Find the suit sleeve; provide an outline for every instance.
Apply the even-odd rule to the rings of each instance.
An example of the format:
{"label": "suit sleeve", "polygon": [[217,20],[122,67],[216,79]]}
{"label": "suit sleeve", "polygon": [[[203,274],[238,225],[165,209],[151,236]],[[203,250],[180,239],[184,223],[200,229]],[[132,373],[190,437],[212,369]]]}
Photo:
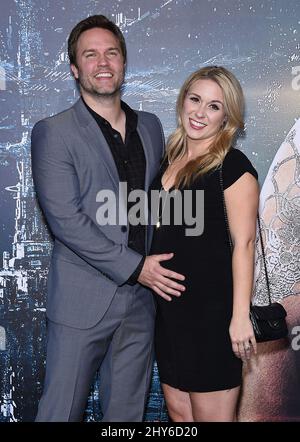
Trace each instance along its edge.
{"label": "suit sleeve", "polygon": [[62,138],[48,121],[40,121],[35,126],[32,132],[32,143],[31,147],[32,157],[32,170],[35,187],[39,202],[51,230],[56,238],[89,264],[114,281],[119,285],[125,283],[141,261],[142,256],[126,246],[118,244],[107,238],[93,220],[82,211],[78,178],[73,163],[72,158]]}

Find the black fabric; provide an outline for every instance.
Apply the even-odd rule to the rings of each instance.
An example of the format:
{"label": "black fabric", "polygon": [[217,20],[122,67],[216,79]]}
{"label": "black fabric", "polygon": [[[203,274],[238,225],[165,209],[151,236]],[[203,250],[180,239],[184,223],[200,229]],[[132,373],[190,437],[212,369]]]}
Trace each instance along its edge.
{"label": "black fabric", "polygon": [[286,321],[287,312],[284,308],[280,303],[275,302],[264,306],[251,305],[250,310],[250,318],[254,329],[255,337],[257,342],[264,342],[271,341],[284,338],[288,335],[288,329]]}
{"label": "black fabric", "polygon": [[245,172],[250,172],[257,180],[258,176],[256,171],[247,157],[244,153],[237,149],[231,149],[227,154],[224,160],[223,165],[222,171],[223,177],[223,186],[224,190],[231,186],[234,182],[238,180]]}
{"label": "black fabric", "polygon": [[[233,289],[231,255],[224,216],[221,190],[219,180],[219,171],[215,170],[196,180],[190,187],[194,196],[196,190],[204,189],[204,233],[199,236],[185,236],[186,225],[174,225],[172,215],[170,225],[163,225],[154,231],[151,254],[173,252],[174,256],[170,261],[166,261],[161,265],[185,275],[186,290],[179,298],[173,297],[171,303],[158,296],[154,296],[157,301],[157,312],[155,338],[156,357],[161,381],[184,391],[205,392],[228,389],[241,385],[242,363],[233,353],[229,333],[233,302]],[[257,173],[247,158],[241,151],[234,149],[227,154],[223,167],[226,188],[231,185],[247,171],[257,178]],[[152,184],[151,189],[160,189],[164,166]],[[185,199],[183,191],[189,188],[179,189]]]}
{"label": "black fabric", "polygon": [[137,267],[133,273],[127,281],[126,283],[130,285],[134,285],[136,283],[141,272],[146,258],[146,256],[143,256],[140,262]]}

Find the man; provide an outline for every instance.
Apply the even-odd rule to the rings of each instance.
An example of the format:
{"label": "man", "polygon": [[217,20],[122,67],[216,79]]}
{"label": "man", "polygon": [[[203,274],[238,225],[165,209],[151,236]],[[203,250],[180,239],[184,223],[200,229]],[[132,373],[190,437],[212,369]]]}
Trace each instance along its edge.
{"label": "man", "polygon": [[81,421],[91,384],[97,369],[101,366],[101,396],[104,421],[138,421],[142,420],[151,374],[153,352],[152,343],[155,308],[151,293],[146,285],[170,301],[172,295],[178,296],[184,287],[173,279],[183,280],[183,276],[164,269],[159,262],[171,258],[172,254],[145,257],[149,248],[151,229],[141,225],[97,224],[98,192],[105,189],[114,193],[121,204],[126,203],[119,194],[119,181],[127,182],[128,190],[147,189],[157,170],[163,153],[163,135],[160,123],[156,116],[143,112],[135,112],[119,99],[124,78],[126,59],[126,48],[123,36],[118,27],[104,16],[98,15],[87,18],[77,24],[69,36],[68,49],[72,72],[79,85],[81,97],[70,109],[36,124],[32,133],[32,159],[33,177],[39,201],[55,239],[48,279],[47,315],[48,319],[47,355],[45,385],[36,421]]}

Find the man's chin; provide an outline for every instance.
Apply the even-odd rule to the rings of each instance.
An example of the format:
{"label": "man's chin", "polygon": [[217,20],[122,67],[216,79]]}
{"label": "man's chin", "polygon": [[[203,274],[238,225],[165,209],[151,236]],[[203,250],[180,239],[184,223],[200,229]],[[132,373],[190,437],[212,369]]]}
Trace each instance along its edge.
{"label": "man's chin", "polygon": [[118,95],[119,95],[120,91],[119,88],[118,90],[110,91],[103,91],[97,92],[96,91],[95,96],[98,96],[100,98],[109,98],[114,97]]}
{"label": "man's chin", "polygon": [[108,98],[112,98],[119,95],[120,93],[120,88],[116,89],[100,89],[102,90],[97,89],[87,90],[83,88],[82,88],[84,92],[94,98],[104,98],[102,99]]}

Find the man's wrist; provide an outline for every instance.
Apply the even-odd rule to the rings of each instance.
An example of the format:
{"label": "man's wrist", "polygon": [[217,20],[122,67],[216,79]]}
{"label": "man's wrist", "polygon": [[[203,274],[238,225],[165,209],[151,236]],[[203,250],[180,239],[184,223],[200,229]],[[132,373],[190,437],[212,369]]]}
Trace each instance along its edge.
{"label": "man's wrist", "polygon": [[126,283],[127,284],[131,285],[135,285],[137,282],[145,262],[146,256],[143,256],[141,260],[136,268],[132,274],[128,279]]}

